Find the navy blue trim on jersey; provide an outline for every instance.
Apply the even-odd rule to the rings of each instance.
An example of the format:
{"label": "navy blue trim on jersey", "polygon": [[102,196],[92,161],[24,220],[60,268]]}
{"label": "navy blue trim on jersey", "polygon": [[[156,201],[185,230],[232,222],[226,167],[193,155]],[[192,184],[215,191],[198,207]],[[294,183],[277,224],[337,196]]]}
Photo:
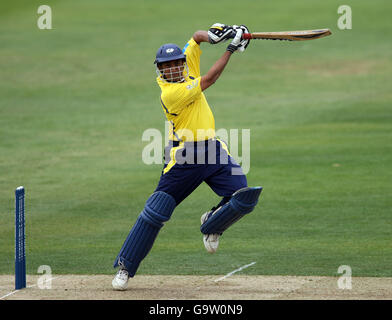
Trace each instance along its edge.
{"label": "navy blue trim on jersey", "polygon": [[189,45],[189,43],[187,43],[184,47],[182,51],[184,54],[186,50]]}
{"label": "navy blue trim on jersey", "polygon": [[165,105],[162,100],[162,98],[160,98],[161,103],[164,108],[166,112],[167,113],[174,116],[175,116],[179,115],[175,113],[170,113]]}
{"label": "navy blue trim on jersey", "polygon": [[173,121],[170,121],[171,125],[172,123],[172,127],[173,135],[179,140],[176,142],[180,143],[178,142],[182,141],[175,131],[175,125]]}

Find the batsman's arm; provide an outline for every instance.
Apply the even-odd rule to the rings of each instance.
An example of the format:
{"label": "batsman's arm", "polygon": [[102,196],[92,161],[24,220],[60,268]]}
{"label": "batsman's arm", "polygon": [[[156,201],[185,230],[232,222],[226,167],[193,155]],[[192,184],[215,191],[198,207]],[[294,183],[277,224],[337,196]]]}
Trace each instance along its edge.
{"label": "batsman's arm", "polygon": [[193,38],[197,44],[200,44],[202,42],[209,42],[208,33],[207,31],[199,30],[194,33]]}
{"label": "batsman's arm", "polygon": [[[232,53],[226,50],[225,53],[215,63],[205,75],[201,77],[201,81],[200,83],[202,91],[206,90],[209,87],[214,84],[219,77],[223,71],[229,60]],[[208,32],[200,30],[194,33],[193,38],[198,45],[202,42],[208,42],[209,44]]]}
{"label": "batsman's arm", "polygon": [[215,63],[210,69],[207,73],[207,74],[201,77],[200,85],[202,91],[206,90],[209,87],[214,84],[221,74],[226,66],[232,54],[230,51],[225,51],[224,53]]}

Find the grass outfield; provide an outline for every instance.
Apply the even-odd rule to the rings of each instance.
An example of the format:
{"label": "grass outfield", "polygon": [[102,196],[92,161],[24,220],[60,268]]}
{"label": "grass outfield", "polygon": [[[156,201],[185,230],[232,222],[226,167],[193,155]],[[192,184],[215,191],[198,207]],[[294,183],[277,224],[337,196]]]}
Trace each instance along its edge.
{"label": "grass outfield", "polygon": [[[391,83],[392,77],[392,27],[389,14],[392,4],[388,1],[347,0],[343,3],[352,6],[354,29],[342,31],[337,28],[337,9],[342,1],[225,1],[224,7],[220,2],[200,1],[195,6],[192,2],[162,1],[51,1],[53,30],[38,30],[36,10],[42,1],[19,1],[0,6],[0,274],[12,274],[14,254],[14,189],[21,184],[27,189],[27,273],[36,274],[39,265],[50,265],[54,274],[111,274],[113,261],[136,218],[158,181],[162,165],[144,165],[141,159],[142,150],[148,144],[141,139],[144,129],[155,128],[164,131],[164,115],[159,104],[159,89],[155,82],[154,58],[157,49],[162,43],[173,42],[182,46],[197,29],[205,29],[215,22],[244,23],[253,31],[273,31],[330,27],[333,36],[319,40],[303,42],[253,41],[244,54],[235,54],[217,83],[205,92],[214,113],[217,129],[251,129],[251,166],[248,178],[249,185],[263,185],[263,200],[254,212],[228,230],[223,237],[217,255],[205,253],[199,229],[200,215],[220,200],[205,184],[201,186],[176,209],[171,219],[161,231],[150,253],[140,266],[138,274],[222,274],[254,261],[258,262],[241,273],[260,275],[336,275],[339,265],[350,265],[354,276],[392,277],[392,249],[391,243],[392,133]],[[201,67],[203,74],[221,56],[225,46],[211,46],[204,43]]]}

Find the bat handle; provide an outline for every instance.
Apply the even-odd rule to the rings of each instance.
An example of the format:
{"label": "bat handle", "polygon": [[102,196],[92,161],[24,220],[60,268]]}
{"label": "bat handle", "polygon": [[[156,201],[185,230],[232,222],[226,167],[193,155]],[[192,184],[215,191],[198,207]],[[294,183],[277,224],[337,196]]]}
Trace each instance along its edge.
{"label": "bat handle", "polygon": [[[242,35],[242,39],[246,40],[251,39],[252,39],[252,34],[250,33],[245,33]],[[234,30],[233,30],[230,36],[230,38],[234,38],[236,33]]]}

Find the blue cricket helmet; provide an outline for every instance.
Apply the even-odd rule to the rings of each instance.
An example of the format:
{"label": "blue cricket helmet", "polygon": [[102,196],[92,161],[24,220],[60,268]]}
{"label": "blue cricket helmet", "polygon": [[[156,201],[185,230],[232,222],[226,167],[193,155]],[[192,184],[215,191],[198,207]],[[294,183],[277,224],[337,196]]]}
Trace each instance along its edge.
{"label": "blue cricket helmet", "polygon": [[156,57],[154,64],[181,59],[185,59],[186,61],[186,56],[184,55],[182,51],[177,45],[169,43],[170,44],[165,44],[160,47],[157,52]]}

